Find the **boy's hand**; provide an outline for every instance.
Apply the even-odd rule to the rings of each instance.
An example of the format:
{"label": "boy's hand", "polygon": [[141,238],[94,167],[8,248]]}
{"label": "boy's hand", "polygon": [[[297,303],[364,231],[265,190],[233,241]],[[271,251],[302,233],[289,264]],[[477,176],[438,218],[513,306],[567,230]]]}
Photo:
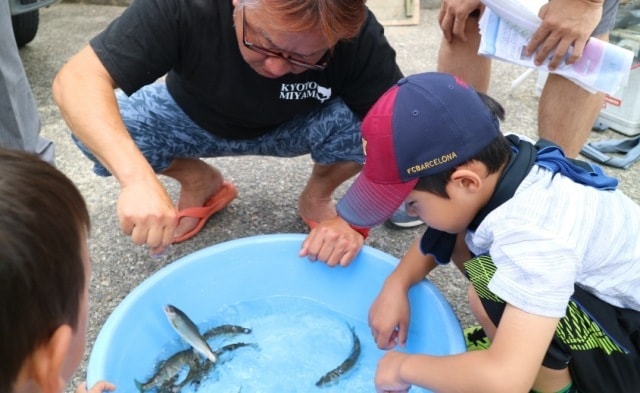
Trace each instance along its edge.
{"label": "boy's hand", "polygon": [[338,265],[345,266],[349,265],[353,259],[357,256],[364,243],[363,235],[351,228],[348,223],[338,216],[331,219],[320,222],[310,233],[304,241],[299,255],[307,258],[312,261],[323,261],[328,265],[333,267]]}
{"label": "boy's hand", "polygon": [[407,294],[402,288],[386,284],[378,295],[370,307],[368,321],[373,338],[378,348],[383,349],[391,349],[397,345],[402,346],[406,344],[409,320],[410,318],[410,306]]}
{"label": "boy's hand", "polygon": [[411,386],[411,385],[404,382],[400,376],[400,368],[403,362],[409,355],[405,353],[394,351],[389,351],[380,360],[377,367],[374,381],[375,381],[376,392],[380,393],[389,392],[408,392]]}
{"label": "boy's hand", "polygon": [[76,393],[101,393],[104,391],[113,391],[117,388],[113,384],[105,381],[99,381],[89,390],[87,391],[86,382],[81,383],[76,390]]}

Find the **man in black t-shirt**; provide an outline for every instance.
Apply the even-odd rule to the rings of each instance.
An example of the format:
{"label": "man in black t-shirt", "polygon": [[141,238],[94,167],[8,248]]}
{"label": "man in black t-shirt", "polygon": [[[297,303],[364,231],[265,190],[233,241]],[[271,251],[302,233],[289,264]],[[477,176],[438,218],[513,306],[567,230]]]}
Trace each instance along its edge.
{"label": "man in black t-shirt", "polygon": [[[333,190],[360,170],[363,159],[359,121],[381,94],[402,76],[382,27],[361,0],[305,0],[294,3],[284,0],[135,0],[125,11],[62,68],[54,80],[53,95],[79,147],[95,163],[94,170],[99,175],[115,175],[121,186],[118,214],[122,230],[137,244],[148,244],[153,254],[161,253],[171,243],[187,240],[198,232],[209,216],[223,208],[236,196],[236,188],[224,179],[221,172],[199,158],[256,154],[286,157],[311,154],[314,166],[307,185],[299,196],[299,215],[310,225],[336,215],[332,200]],[[171,176],[181,184],[180,199],[175,207],[155,173]],[[166,82],[153,83],[165,74]]]}

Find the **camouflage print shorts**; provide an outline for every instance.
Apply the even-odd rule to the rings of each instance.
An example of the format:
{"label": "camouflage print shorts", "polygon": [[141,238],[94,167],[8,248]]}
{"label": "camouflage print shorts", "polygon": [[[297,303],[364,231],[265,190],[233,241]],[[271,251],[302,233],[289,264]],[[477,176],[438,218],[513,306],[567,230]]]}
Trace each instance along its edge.
{"label": "camouflage print shorts", "polygon": [[[117,95],[120,111],[126,127],[135,143],[156,172],[161,172],[168,167],[175,158],[198,158],[249,155],[260,155],[282,157],[292,157],[310,154],[315,163],[328,164],[345,161],[363,162],[362,142],[360,129],[361,121],[340,98],[331,100],[320,109],[301,115],[296,116],[264,135],[253,139],[235,140],[220,138],[201,128],[186,115],[169,94],[164,83],[157,83],[144,87],[129,97],[118,90]],[[76,143],[86,156],[94,162],[94,172],[101,176],[109,176],[110,173],[83,144],[74,137]]]}

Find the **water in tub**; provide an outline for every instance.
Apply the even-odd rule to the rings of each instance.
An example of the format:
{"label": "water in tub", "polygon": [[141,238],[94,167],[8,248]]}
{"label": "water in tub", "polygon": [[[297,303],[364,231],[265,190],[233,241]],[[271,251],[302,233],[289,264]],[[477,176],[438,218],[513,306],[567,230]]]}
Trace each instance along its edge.
{"label": "water in tub", "polygon": [[[212,318],[197,325],[210,346],[219,357],[215,364],[198,355],[195,363],[186,364],[169,383],[159,388],[155,387],[144,391],[201,392],[250,392],[254,393],[287,392],[370,392],[374,390],[373,380],[377,362],[384,352],[378,349],[373,341],[366,320],[357,320],[334,311],[325,305],[310,299],[279,296],[230,305],[218,310],[212,310]],[[190,348],[177,336],[167,338],[167,342],[154,365],[150,365],[149,374],[138,376],[140,381],[149,380],[157,371],[158,365],[175,353]],[[427,392],[413,386],[412,392]]]}

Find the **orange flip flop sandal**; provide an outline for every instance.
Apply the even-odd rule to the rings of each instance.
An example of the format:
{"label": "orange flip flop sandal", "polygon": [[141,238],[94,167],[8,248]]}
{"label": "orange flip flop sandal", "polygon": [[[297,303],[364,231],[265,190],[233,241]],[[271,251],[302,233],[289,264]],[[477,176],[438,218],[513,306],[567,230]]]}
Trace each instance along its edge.
{"label": "orange flip flop sandal", "polygon": [[185,217],[192,217],[200,219],[198,223],[191,231],[173,239],[173,244],[183,242],[193,237],[199,232],[210,217],[215,213],[226,207],[237,195],[237,188],[230,182],[224,181],[220,189],[206,201],[202,207],[196,207],[186,208],[178,212],[178,219]]}

